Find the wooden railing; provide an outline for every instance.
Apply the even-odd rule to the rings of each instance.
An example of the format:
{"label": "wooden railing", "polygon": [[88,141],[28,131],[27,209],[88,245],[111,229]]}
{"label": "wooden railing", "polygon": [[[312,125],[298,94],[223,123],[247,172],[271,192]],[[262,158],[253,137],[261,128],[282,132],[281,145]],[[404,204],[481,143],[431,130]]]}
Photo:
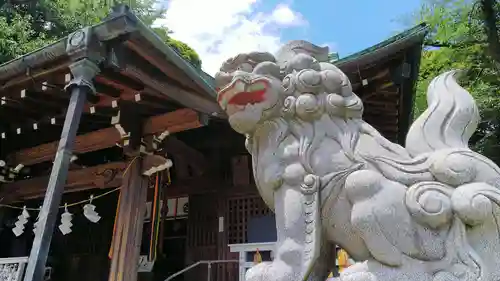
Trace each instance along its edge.
{"label": "wooden railing", "polygon": [[28,257],[18,257],[14,258],[0,258],[0,281],[22,281],[24,275],[25,267],[28,261]]}
{"label": "wooden railing", "polygon": [[261,243],[252,243],[236,244],[232,244],[228,245],[231,252],[239,253],[239,281],[244,281],[247,270],[255,265],[254,256],[258,250],[264,262],[268,262],[273,260],[274,256],[275,246],[276,242],[263,242]]}

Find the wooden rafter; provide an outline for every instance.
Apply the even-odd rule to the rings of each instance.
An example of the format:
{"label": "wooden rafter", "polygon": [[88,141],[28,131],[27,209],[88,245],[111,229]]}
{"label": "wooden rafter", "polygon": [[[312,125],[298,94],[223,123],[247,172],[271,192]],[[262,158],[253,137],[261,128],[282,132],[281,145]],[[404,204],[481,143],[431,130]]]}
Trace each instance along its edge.
{"label": "wooden rafter", "polygon": [[47,69],[42,67],[38,69],[33,70],[30,76],[24,74],[14,77],[0,87],[0,91],[5,91],[12,87],[20,85],[32,81],[37,81],[42,78],[48,77],[50,75],[56,75],[60,73],[68,73],[68,67],[71,63],[71,61],[67,61],[55,67]]}
{"label": "wooden rafter", "polygon": [[[174,133],[191,129],[202,127],[205,122],[200,117],[198,113],[190,109],[181,109],[173,112],[149,118],[144,125],[144,135],[149,135],[161,133],[167,131]],[[103,129],[77,136],[74,146],[73,154],[80,154],[99,150],[114,146],[121,138],[119,132],[113,127]],[[7,156],[7,162],[17,164],[21,163],[26,166],[53,160],[57,150],[58,141],[44,144],[34,147],[17,151]]]}
{"label": "wooden rafter", "polygon": [[148,88],[140,89],[135,89],[128,86],[122,83],[114,81],[107,77],[103,76],[99,76],[95,79],[103,84],[121,91],[121,95],[117,98],[115,98],[108,96],[102,96],[98,103],[93,106],[98,107],[107,107],[111,106],[112,101],[118,99],[125,101],[132,101],[149,106],[155,108],[168,108],[168,101],[160,94],[158,94],[154,91]]}
{"label": "wooden rafter", "polygon": [[127,64],[122,73],[124,75],[128,77],[142,82],[150,89],[159,93],[165,93],[165,96],[184,105],[206,113],[220,113],[221,109],[213,100],[208,97],[203,97],[193,92],[188,91],[164,82],[159,79],[154,78],[140,68],[132,64]]}
{"label": "wooden rafter", "polygon": [[361,79],[366,79],[369,84],[374,83],[380,80],[383,80],[390,76],[390,72],[389,68],[386,68],[382,70],[375,73],[370,72],[372,71],[366,71],[362,73],[359,72],[348,75],[351,81],[353,89],[356,90],[362,87],[362,83]]}
{"label": "wooden rafter", "polygon": [[188,89],[191,89],[200,93],[205,92],[188,78],[175,66],[168,61],[167,62],[156,52],[151,48],[146,52],[143,47],[138,46],[139,42],[135,39],[131,39],[125,43],[129,49],[143,58],[149,63],[158,69],[162,72],[167,76],[177,81],[181,84]]}

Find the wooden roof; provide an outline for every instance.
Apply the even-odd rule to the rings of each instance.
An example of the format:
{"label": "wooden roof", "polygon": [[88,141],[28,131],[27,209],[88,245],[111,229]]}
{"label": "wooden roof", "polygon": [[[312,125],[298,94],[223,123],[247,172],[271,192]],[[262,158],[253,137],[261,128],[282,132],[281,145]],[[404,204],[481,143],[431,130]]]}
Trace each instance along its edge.
{"label": "wooden roof", "polygon": [[415,85],[417,81],[421,56],[423,41],[429,29],[427,24],[422,23],[369,48],[342,59],[334,62],[349,78],[355,91],[363,101],[365,106],[364,119],[375,127],[386,137],[392,141],[404,144],[405,137],[411,123],[412,110],[415,92]]}
{"label": "wooden roof", "polygon": [[[6,63],[0,66],[0,159],[15,167],[18,163],[30,167],[30,175],[43,174],[49,170],[56,150],[70,95],[64,91],[64,86],[72,78],[68,66],[73,62],[83,57],[98,56],[102,57],[101,70],[94,80],[96,95],[89,98],[82,117],[75,146],[75,153],[88,162],[81,165],[88,166],[102,163],[93,163],[90,156],[91,152],[108,149],[107,153],[102,153],[101,162],[108,162],[122,157],[115,146],[120,137],[116,129],[112,127],[111,120],[124,105],[137,104],[141,118],[145,119],[144,128],[146,135],[158,134],[168,129],[172,133],[202,126],[206,121],[208,115],[224,115],[216,102],[216,93],[212,84],[202,72],[183,59],[160,39],[151,29],[146,26],[125,6],[117,6],[111,14],[101,23],[75,32],[48,46]],[[77,33],[90,37],[91,44],[76,50],[70,48],[70,42]]]}

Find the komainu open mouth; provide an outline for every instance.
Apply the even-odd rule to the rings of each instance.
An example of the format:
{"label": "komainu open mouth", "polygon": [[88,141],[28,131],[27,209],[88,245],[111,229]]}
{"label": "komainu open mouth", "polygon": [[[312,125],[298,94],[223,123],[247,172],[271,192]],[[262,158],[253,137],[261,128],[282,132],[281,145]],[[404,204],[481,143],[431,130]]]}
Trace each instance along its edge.
{"label": "komainu open mouth", "polygon": [[253,81],[250,83],[237,79],[227,87],[220,92],[218,96],[218,101],[222,108],[226,109],[228,105],[235,105],[244,106],[248,104],[252,104],[259,103],[264,101],[266,91],[269,87],[269,83],[267,80],[261,79]]}

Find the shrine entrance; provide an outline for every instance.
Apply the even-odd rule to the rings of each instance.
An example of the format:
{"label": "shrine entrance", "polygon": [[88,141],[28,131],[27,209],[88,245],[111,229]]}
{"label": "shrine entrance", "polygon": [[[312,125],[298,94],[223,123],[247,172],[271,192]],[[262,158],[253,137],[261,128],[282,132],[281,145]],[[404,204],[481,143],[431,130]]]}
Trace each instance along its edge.
{"label": "shrine entrance", "polygon": [[[161,205],[168,208],[159,207],[162,214],[162,222],[159,228],[155,234],[151,235],[153,228],[151,221],[151,202],[147,202],[146,213],[146,219],[144,224],[141,249],[141,257],[145,262],[140,263],[139,276],[139,281],[162,281],[186,267],[187,224],[189,208],[188,201],[188,197],[182,197],[178,198],[168,198],[165,206],[162,199]],[[153,265],[148,265],[148,260],[151,260],[151,242],[154,238],[154,235],[158,235],[157,242],[158,251],[156,253],[156,260]],[[173,279],[175,281],[181,281],[185,280],[183,274]]]}
{"label": "shrine entrance", "polygon": [[[182,219],[167,219],[165,222],[165,230],[163,244],[163,254],[161,258],[160,256],[154,269],[155,281],[162,281],[173,274],[178,272],[186,267],[186,254],[187,232],[187,217]],[[180,275],[172,280],[176,281],[184,281],[184,275]],[[156,278],[157,275],[160,278]]]}

